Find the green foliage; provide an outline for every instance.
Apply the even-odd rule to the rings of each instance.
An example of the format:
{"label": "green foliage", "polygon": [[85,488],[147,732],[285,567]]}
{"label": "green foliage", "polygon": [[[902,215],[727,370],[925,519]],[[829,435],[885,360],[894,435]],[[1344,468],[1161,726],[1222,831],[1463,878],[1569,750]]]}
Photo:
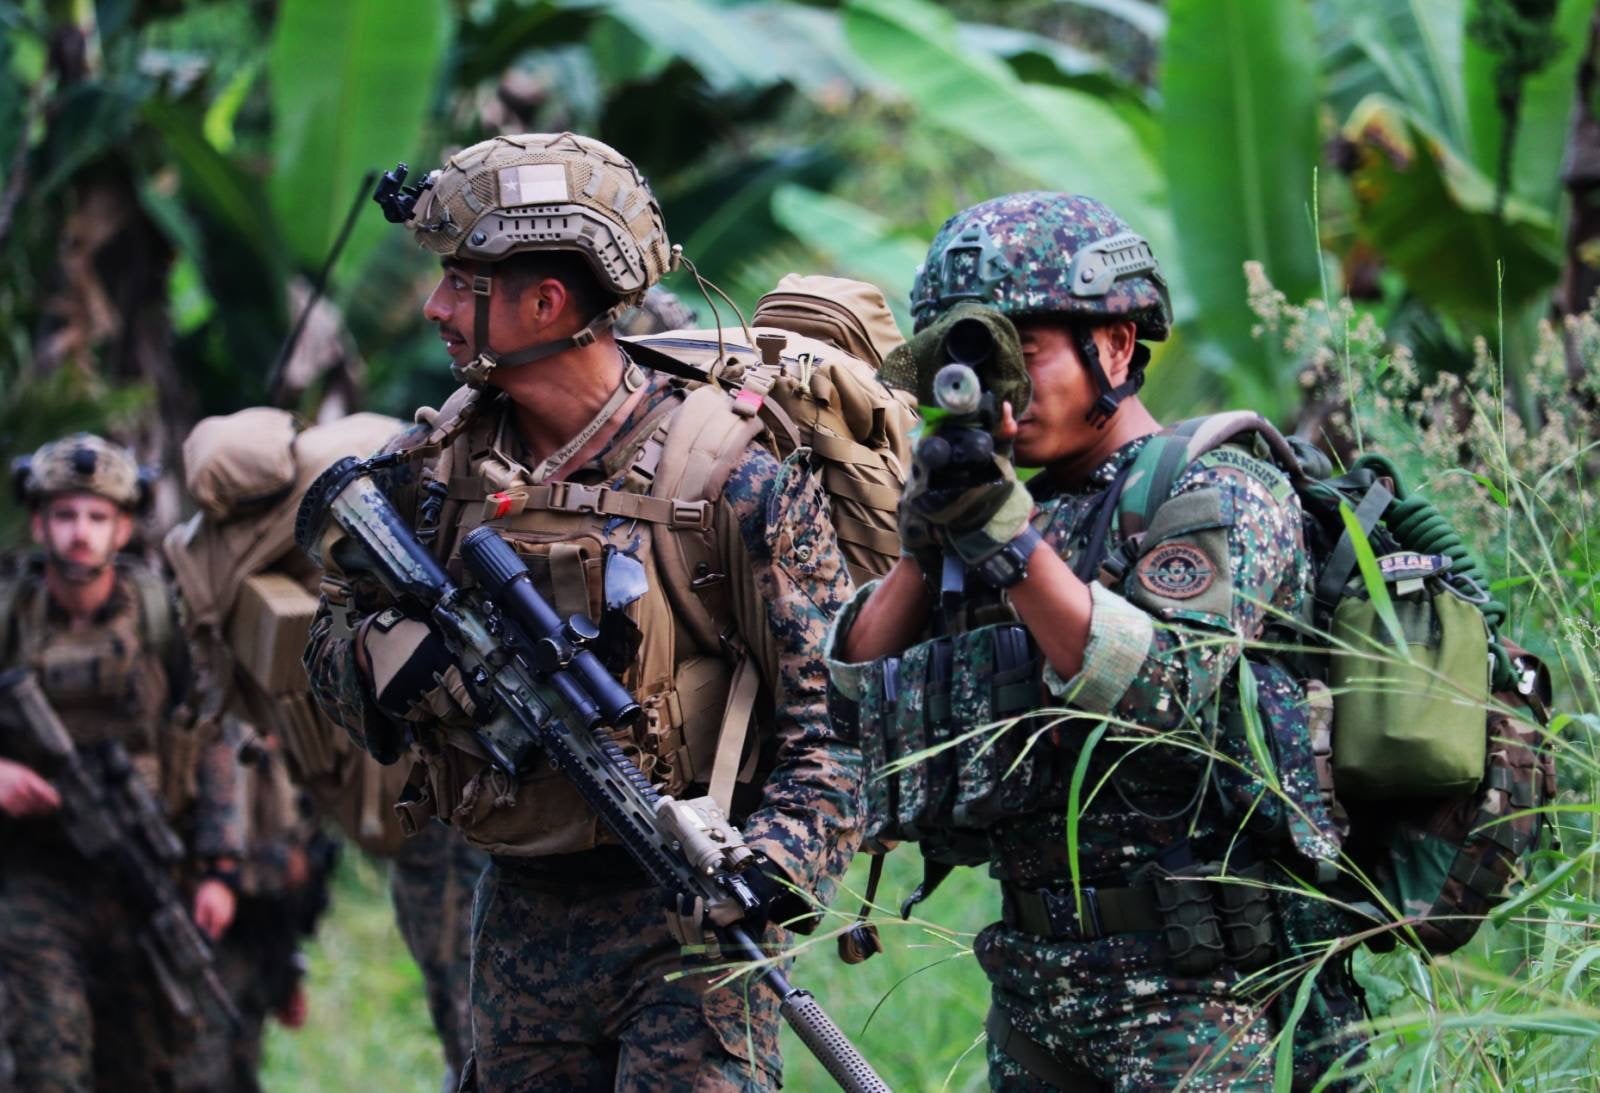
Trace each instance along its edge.
{"label": "green foliage", "polygon": [[1253,259],[1263,262],[1276,282],[1298,297],[1315,292],[1319,281],[1319,254],[1307,212],[1317,155],[1315,55],[1311,17],[1306,6],[1267,0],[1176,0],[1170,7],[1161,115],[1170,203],[1181,241],[1179,259],[1201,306],[1206,332],[1223,344],[1235,369],[1234,394],[1250,406],[1284,406],[1291,400],[1293,378],[1281,367],[1275,353],[1251,336],[1252,317],[1244,303],[1244,262]]}
{"label": "green foliage", "polygon": [[[445,0],[287,0],[280,7],[268,61],[273,110],[272,143],[274,167],[269,188],[278,225],[302,269],[319,269],[333,243],[361,180],[371,168],[421,151],[424,122],[450,35]],[[387,226],[367,209],[340,260],[342,270],[357,270]]]}
{"label": "green foliage", "polygon": [[[855,0],[846,10],[846,28],[853,46],[920,111],[922,119],[983,147],[1039,187],[1114,196],[1116,210],[1164,256],[1175,251],[1163,180],[1152,151],[1116,111],[1090,95],[1065,87],[1023,83],[1002,62],[961,49],[954,20],[923,0]],[[1182,317],[1194,311],[1183,280],[1168,264],[1175,311]]]}

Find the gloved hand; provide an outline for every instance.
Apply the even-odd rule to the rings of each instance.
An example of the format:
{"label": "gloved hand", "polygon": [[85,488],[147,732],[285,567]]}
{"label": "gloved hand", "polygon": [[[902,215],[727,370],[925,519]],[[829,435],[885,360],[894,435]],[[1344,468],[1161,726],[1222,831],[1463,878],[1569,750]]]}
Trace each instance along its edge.
{"label": "gloved hand", "polygon": [[969,567],[984,562],[1024,530],[1033,510],[1034,500],[1020,481],[1009,458],[991,451],[976,459],[950,463],[947,449],[928,442],[939,440],[937,435],[921,440],[913,454],[912,472],[900,504],[902,537],[908,524],[925,528],[928,535],[942,547],[955,552]]}
{"label": "gloved hand", "polygon": [[358,636],[359,646],[358,663],[363,661],[378,708],[394,721],[413,722],[475,715],[477,706],[441,637],[426,623],[403,615],[391,608],[372,617],[362,627]]}
{"label": "gloved hand", "polygon": [[[759,942],[769,923],[780,923],[801,933],[810,933],[820,919],[804,896],[796,893],[777,868],[763,858],[743,870],[740,875],[759,901],[758,907],[746,913],[737,923],[755,940]],[[712,923],[701,898],[669,893],[666,902],[666,915],[669,932],[681,946],[715,954],[718,950]]]}

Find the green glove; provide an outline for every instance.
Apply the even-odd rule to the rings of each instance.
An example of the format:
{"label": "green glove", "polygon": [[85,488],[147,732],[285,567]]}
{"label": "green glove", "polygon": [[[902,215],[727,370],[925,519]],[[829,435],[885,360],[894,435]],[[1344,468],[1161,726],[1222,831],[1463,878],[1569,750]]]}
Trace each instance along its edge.
{"label": "green glove", "polygon": [[[932,484],[935,474],[920,456],[924,450],[920,444],[913,456],[912,472],[900,505],[900,523],[903,544],[908,548],[925,537],[960,556],[970,567],[987,560],[1025,529],[1035,502],[1018,478],[1010,460],[998,454],[988,459],[984,468],[960,467],[960,477],[967,485],[937,487]],[[949,469],[941,468],[941,477]]]}

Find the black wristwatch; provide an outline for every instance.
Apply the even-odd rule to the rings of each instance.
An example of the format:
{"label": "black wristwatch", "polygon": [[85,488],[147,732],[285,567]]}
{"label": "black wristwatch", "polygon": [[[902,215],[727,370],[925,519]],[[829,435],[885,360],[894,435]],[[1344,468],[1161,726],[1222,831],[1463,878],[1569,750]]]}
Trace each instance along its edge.
{"label": "black wristwatch", "polygon": [[1027,576],[1027,561],[1043,538],[1031,523],[1015,537],[1003,546],[997,553],[975,567],[980,577],[993,588],[1001,590],[1011,588]]}

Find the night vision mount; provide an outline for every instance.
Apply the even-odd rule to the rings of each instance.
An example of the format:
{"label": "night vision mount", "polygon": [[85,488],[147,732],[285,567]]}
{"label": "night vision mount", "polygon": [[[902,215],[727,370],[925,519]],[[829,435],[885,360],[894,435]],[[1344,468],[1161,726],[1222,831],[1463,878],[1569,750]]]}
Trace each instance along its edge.
{"label": "night vision mount", "polygon": [[415,205],[423,193],[432,188],[433,180],[431,175],[425,177],[418,183],[409,187],[404,185],[408,172],[407,163],[399,162],[393,170],[384,173],[373,194],[373,200],[380,206],[387,221],[397,224],[404,224],[413,218]]}

